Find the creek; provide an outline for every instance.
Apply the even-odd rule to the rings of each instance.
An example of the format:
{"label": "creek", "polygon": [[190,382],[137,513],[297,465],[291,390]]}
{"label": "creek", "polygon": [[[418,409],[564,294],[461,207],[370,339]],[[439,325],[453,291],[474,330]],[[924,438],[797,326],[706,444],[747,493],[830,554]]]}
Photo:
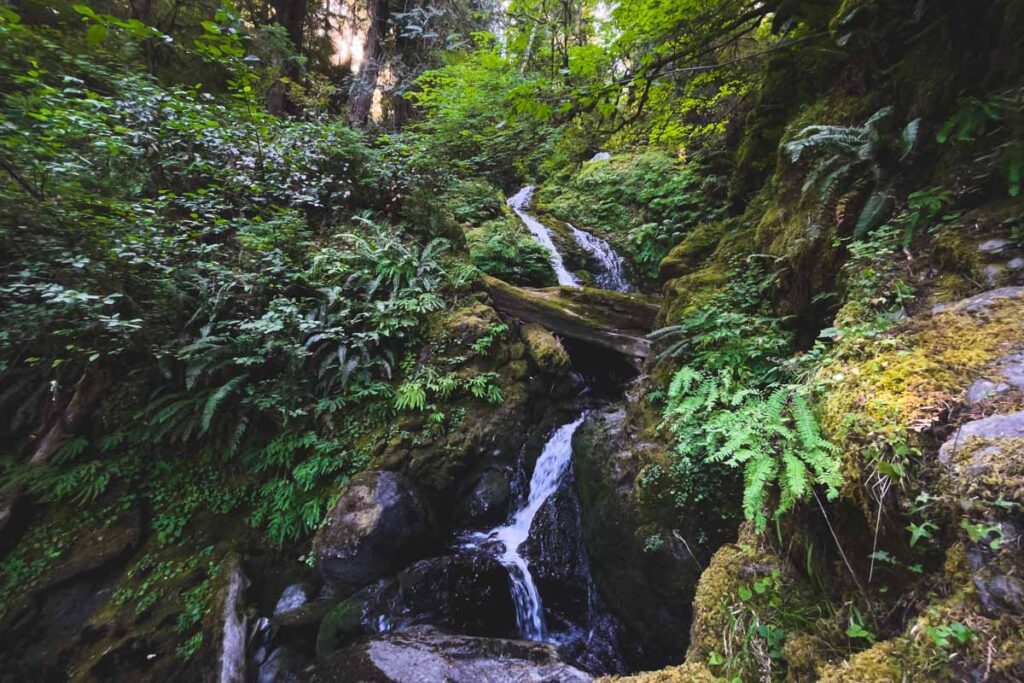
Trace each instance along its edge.
{"label": "creek", "polygon": [[[446,680],[473,679],[483,667],[497,667],[490,681],[536,680],[573,681],[626,672],[622,628],[601,598],[594,582],[583,537],[581,514],[572,465],[574,436],[590,412],[620,401],[625,383],[636,371],[610,351],[567,339],[564,344],[572,361],[571,383],[576,389],[554,403],[506,470],[509,492],[506,516],[490,526],[457,529],[440,554],[408,565],[394,575],[367,586],[343,603],[357,605],[353,610],[361,632],[371,634],[363,654],[380,670],[395,670],[394,680],[430,680],[396,660],[395,647],[418,650],[417,660],[474,661],[470,671],[444,669]],[[587,231],[565,224],[577,245],[590,256],[589,281],[605,290],[632,291],[621,258],[606,241]],[[568,270],[551,230],[528,212],[535,188],[527,185],[507,201],[537,241],[549,250],[553,269],[561,286],[581,287],[581,279]],[[287,648],[263,619],[262,652],[253,664],[262,682],[289,680],[278,673]],[[281,618],[280,610],[302,610],[305,596],[293,585],[280,598],[274,617]],[[479,655],[494,646],[504,653],[515,647],[527,648],[522,662]]]}

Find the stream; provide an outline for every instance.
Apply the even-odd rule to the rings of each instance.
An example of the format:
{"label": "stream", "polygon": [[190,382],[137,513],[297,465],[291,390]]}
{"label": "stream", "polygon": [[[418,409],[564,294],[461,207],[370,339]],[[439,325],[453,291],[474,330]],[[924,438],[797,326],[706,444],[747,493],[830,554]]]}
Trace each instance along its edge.
{"label": "stream", "polygon": [[[598,270],[594,275],[594,285],[600,288],[617,291],[632,291],[633,287],[625,275],[624,260],[607,241],[589,232],[566,223],[574,240],[598,265]],[[562,286],[580,286],[579,278],[566,268],[564,258],[555,243],[552,230],[528,212],[536,187],[528,184],[507,200],[507,204],[513,210],[536,240],[551,253],[551,264],[556,276],[558,284]]]}
{"label": "stream", "polygon": [[[360,605],[358,619],[363,632],[379,634],[369,640],[365,650],[380,670],[398,666],[395,680],[582,681],[594,676],[626,672],[620,626],[597,593],[583,539],[581,515],[572,467],[573,437],[590,412],[620,398],[622,386],[606,359],[595,361],[584,354],[572,362],[580,389],[557,406],[557,413],[544,418],[510,467],[508,515],[491,529],[457,529],[442,555],[425,558],[355,594]],[[620,257],[606,240],[566,223],[575,242],[592,257],[592,283],[606,290],[632,291]],[[561,286],[581,287],[581,280],[567,268],[550,229],[528,212],[535,188],[527,185],[507,201],[537,241],[551,252],[551,265]],[[252,641],[263,643],[254,662],[260,683],[297,680],[279,674],[288,646],[277,640],[267,618],[258,619]],[[486,651],[490,646],[505,654],[516,643],[535,648],[519,660],[505,656],[472,660],[472,673],[465,674],[466,652]],[[274,617],[302,608],[307,595],[295,586],[289,586],[279,600]],[[437,673],[417,672],[420,665],[429,668],[437,656]],[[548,662],[544,653],[556,653],[560,661]],[[392,650],[400,640],[402,656]],[[496,667],[488,675],[480,667]]]}

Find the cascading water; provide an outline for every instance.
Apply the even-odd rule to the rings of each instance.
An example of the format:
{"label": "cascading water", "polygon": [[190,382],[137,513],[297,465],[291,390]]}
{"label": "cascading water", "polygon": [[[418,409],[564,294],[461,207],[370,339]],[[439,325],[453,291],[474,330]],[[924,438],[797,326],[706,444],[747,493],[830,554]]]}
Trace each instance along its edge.
{"label": "cascading water", "polygon": [[[595,284],[600,288],[618,291],[630,291],[631,287],[625,275],[623,258],[617,254],[608,242],[586,231],[567,223],[577,244],[594,258],[601,268],[595,279]],[[555,271],[559,285],[568,286],[579,286],[580,282],[565,266],[562,254],[554,243],[550,229],[527,212],[535,190],[535,186],[526,186],[506,201],[509,207],[513,209],[529,230],[536,240],[550,251],[552,267]]]}
{"label": "cascading water", "polygon": [[520,548],[528,539],[534,519],[544,503],[556,492],[570,465],[572,453],[572,438],[585,417],[582,415],[574,421],[558,428],[546,443],[531,477],[526,502],[513,516],[508,524],[497,527],[489,532],[474,534],[469,537],[470,545],[479,546],[497,541],[504,546],[498,560],[509,570],[516,613],[517,625],[522,636],[534,640],[546,640],[547,636],[541,598],[527,562],[520,552]]}
{"label": "cascading water", "polygon": [[574,239],[582,248],[593,256],[601,265],[603,271],[596,276],[595,282],[600,288],[623,292],[630,291],[631,286],[626,278],[624,268],[624,259],[616,253],[608,242],[592,234],[567,223],[572,232]]}
{"label": "cascading water", "polygon": [[526,186],[507,200],[507,204],[520,218],[537,241],[549,250],[551,254],[551,263],[557,277],[558,284],[568,286],[578,286],[579,282],[573,274],[566,269],[562,256],[553,241],[550,230],[527,212],[535,190],[535,186]]}

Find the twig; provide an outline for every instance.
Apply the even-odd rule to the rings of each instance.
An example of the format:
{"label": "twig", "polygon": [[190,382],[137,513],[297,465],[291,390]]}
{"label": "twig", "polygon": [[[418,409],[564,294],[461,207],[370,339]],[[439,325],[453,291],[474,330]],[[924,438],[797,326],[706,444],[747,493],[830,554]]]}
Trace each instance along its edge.
{"label": "twig", "polygon": [[815,489],[813,493],[825,520],[831,534],[836,544],[842,559],[858,588],[861,593],[865,595],[865,591],[859,580],[848,559],[829,519],[817,491]]}
{"label": "twig", "polygon": [[46,197],[36,188],[32,187],[6,159],[0,158],[0,166],[27,192],[34,198],[40,201],[44,201]]}

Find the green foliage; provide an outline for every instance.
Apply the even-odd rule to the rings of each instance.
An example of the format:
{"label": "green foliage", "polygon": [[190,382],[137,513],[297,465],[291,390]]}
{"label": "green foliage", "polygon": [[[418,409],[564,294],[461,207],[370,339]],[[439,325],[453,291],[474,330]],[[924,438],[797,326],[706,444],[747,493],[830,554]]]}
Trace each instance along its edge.
{"label": "green foliage", "polygon": [[724,214],[724,207],[712,197],[722,184],[722,179],[708,172],[695,161],[684,163],[664,152],[648,151],[638,155],[587,162],[579,173],[558,179],[545,185],[539,198],[545,209],[557,217],[590,230],[607,240],[634,263],[640,274],[652,281],[656,279],[658,265],[671,248],[680,242],[688,232],[701,223],[715,220]]}
{"label": "green foliage", "polygon": [[[3,469],[3,486],[21,487],[45,502],[151,506],[151,527],[162,544],[178,544],[198,513],[227,514],[238,506],[278,544],[300,538],[315,528],[337,485],[366,464],[366,455],[354,441],[393,413],[395,361],[420,340],[428,317],[457,296],[467,268],[425,222],[400,224],[381,191],[420,180],[345,124],[317,116],[285,120],[265,113],[264,100],[278,73],[257,56],[254,35],[229,7],[203,22],[194,40],[167,44],[179,57],[207,63],[214,83],[178,85],[147,76],[141,44],[163,36],[144,26],[80,6],[81,27],[26,25],[9,9],[0,14],[0,214],[0,373],[4,419],[0,433],[12,458]],[[110,378],[101,398],[104,418],[64,444],[43,466],[24,462],[50,399],[63,407],[81,383],[96,376]],[[465,389],[495,399],[494,390],[467,379]]]}
{"label": "green foliage", "polygon": [[[763,531],[768,520],[767,509],[773,506],[775,516],[785,513],[797,502],[809,497],[815,484],[824,486],[829,498],[834,497],[841,481],[835,447],[822,437],[814,415],[798,387],[779,386],[770,391],[752,389],[737,382],[728,370],[716,374],[702,373],[687,366],[676,372],[668,390],[664,419],[675,438],[675,457],[691,461],[704,457],[708,462],[743,468],[744,483],[743,510],[747,519],[753,520],[758,531]],[[777,486],[777,500],[771,489]]]}
{"label": "green foliage", "polygon": [[467,234],[471,258],[479,269],[488,274],[519,286],[537,287],[552,286],[557,283],[550,262],[550,255],[546,249],[524,231],[520,224],[511,219],[506,218],[487,222]]}
{"label": "green foliage", "polygon": [[984,151],[976,156],[973,170],[976,180],[982,182],[997,173],[1003,176],[1007,194],[1012,197],[1020,196],[1024,182],[1024,144],[1021,137],[1024,132],[1024,117],[1021,112],[1024,104],[1024,88],[1013,88],[995,94],[983,100],[975,97],[964,97],[959,102],[959,107],[937,132],[937,140],[941,143],[953,142],[969,145]]}
{"label": "green foliage", "polygon": [[777,378],[780,371],[780,360],[786,356],[791,346],[790,334],[783,329],[786,319],[775,316],[770,309],[770,293],[775,281],[775,275],[767,272],[754,258],[746,262],[738,260],[730,273],[726,289],[712,297],[709,302],[677,324],[658,329],[649,335],[662,345],[658,352],[658,359],[682,358],[692,365],[713,372],[728,370],[742,380],[760,384],[770,383]]}
{"label": "green foliage", "polygon": [[895,200],[891,183],[893,171],[896,165],[910,156],[916,145],[920,120],[910,121],[897,136],[891,128],[893,112],[890,106],[876,112],[861,125],[848,127],[821,125],[808,126],[797,133],[796,138],[786,143],[784,148],[792,163],[798,163],[802,158],[813,157],[812,166],[806,177],[803,187],[804,194],[816,188],[820,205],[827,206],[842,192],[855,190],[865,198],[853,231],[856,238],[861,238],[878,225],[891,213]]}

